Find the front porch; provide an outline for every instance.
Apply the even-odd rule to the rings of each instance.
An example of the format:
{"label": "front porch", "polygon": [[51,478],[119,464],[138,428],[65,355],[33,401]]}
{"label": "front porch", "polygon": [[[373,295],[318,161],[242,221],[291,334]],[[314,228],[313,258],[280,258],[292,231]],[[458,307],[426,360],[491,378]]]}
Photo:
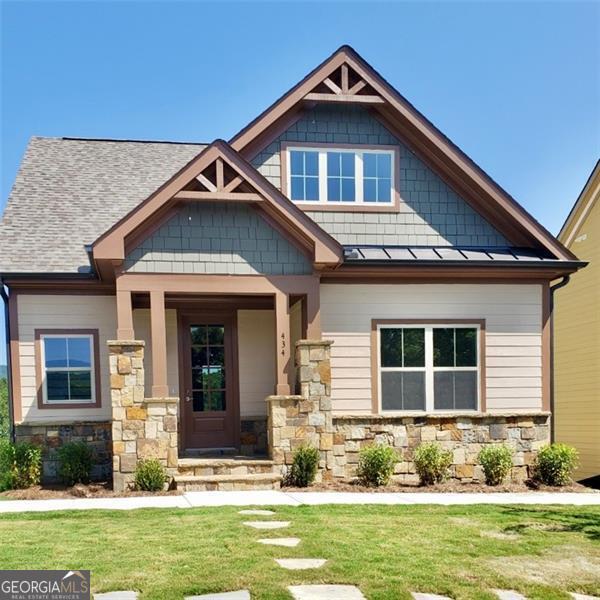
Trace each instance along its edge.
{"label": "front porch", "polygon": [[117,277],[118,340],[109,342],[110,353],[113,455],[113,481],[116,489],[124,489],[130,482],[138,460],[151,457],[161,459],[178,485],[191,489],[234,489],[278,486],[282,471],[271,459],[268,446],[269,433],[267,396],[286,397],[296,390],[296,368],[291,350],[299,339],[320,338],[318,279],[311,276],[205,276],[126,274]]}

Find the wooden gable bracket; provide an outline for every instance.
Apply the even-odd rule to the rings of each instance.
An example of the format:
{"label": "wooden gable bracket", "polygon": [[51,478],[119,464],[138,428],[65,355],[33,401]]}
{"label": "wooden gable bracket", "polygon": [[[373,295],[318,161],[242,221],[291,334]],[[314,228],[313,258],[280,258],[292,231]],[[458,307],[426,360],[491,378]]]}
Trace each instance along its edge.
{"label": "wooden gable bracket", "polygon": [[346,63],[342,63],[340,67],[327,76],[310,92],[303,97],[304,101],[308,102],[351,103],[366,104],[370,105],[375,104],[384,104],[385,100],[354,70]]}
{"label": "wooden gable bracket", "polygon": [[265,199],[251,187],[242,176],[225,164],[222,158],[217,158],[214,162],[207,166],[202,172],[197,175],[190,185],[173,195],[176,200],[189,201],[217,201],[222,200],[242,202],[260,202]]}

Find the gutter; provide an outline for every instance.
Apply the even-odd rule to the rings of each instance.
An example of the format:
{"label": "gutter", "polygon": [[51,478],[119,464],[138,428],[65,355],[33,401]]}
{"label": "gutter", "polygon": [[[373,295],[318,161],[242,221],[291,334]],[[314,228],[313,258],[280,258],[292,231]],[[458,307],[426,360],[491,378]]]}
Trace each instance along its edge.
{"label": "gutter", "polygon": [[4,282],[0,276],[0,296],[4,303],[5,330],[6,334],[6,346],[7,368],[8,405],[9,413],[9,435],[11,442],[15,443],[15,434],[13,400],[12,374],[11,351],[10,345],[11,339],[8,297],[6,292]]}
{"label": "gutter", "polygon": [[551,443],[554,443],[555,439],[555,390],[554,353],[554,292],[568,284],[570,280],[570,275],[564,275],[561,280],[557,284],[550,286],[550,307],[549,305],[550,313],[550,371],[551,375],[550,380],[550,409],[551,413],[550,436]]}

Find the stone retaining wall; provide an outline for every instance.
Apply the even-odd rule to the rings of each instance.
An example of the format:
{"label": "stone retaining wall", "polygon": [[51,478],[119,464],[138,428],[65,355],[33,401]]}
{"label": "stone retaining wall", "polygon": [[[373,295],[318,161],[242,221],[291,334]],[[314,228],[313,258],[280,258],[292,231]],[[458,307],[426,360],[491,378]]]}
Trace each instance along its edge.
{"label": "stone retaining wall", "polygon": [[317,480],[350,479],[356,476],[360,448],[373,443],[388,444],[397,450],[400,460],[396,467],[394,478],[398,483],[413,484],[419,483],[413,461],[413,450],[423,442],[435,441],[443,448],[453,451],[451,477],[464,482],[483,481],[483,472],[477,461],[477,455],[485,444],[504,443],[514,449],[511,477],[512,481],[523,481],[530,475],[529,469],[540,447],[550,442],[549,413],[521,414],[501,414],[479,413],[389,416],[372,415],[358,416],[333,416],[331,402],[330,341],[300,340],[296,346],[296,360],[299,394],[291,396],[271,396],[267,398],[269,409],[269,450],[272,458],[284,473],[292,463],[294,452],[300,445],[309,444],[319,449],[321,456]]}
{"label": "stone retaining wall", "polygon": [[93,481],[105,481],[111,478],[111,422],[104,422],[91,421],[87,422],[75,422],[65,423],[55,422],[28,424],[17,424],[15,428],[16,442],[30,442],[42,448],[42,483],[55,483],[58,479],[57,473],[58,463],[57,449],[69,442],[82,441],[92,449],[93,455],[93,463],[91,477]]}
{"label": "stone retaining wall", "polygon": [[178,450],[178,419],[177,414],[178,398],[144,398],[144,341],[109,341],[111,397],[113,417],[112,428],[113,452],[113,488],[118,491],[122,491],[130,487],[137,462],[142,459],[156,458],[165,466],[169,475],[173,475],[177,472]]}
{"label": "stone retaining wall", "polygon": [[537,449],[550,442],[549,414],[538,414],[532,415],[501,415],[483,414],[454,416],[446,415],[419,417],[390,417],[368,416],[334,417],[333,421],[335,433],[333,449],[334,459],[333,476],[337,478],[355,478],[360,448],[372,443],[386,444],[396,448],[401,460],[396,466],[394,479],[400,483],[415,484],[418,480],[412,460],[414,449],[422,442],[436,441],[442,448],[453,451],[453,462],[450,476],[463,482],[484,481],[482,468],[477,463],[477,455],[485,444],[504,443],[514,450],[511,478],[515,482],[527,480]]}

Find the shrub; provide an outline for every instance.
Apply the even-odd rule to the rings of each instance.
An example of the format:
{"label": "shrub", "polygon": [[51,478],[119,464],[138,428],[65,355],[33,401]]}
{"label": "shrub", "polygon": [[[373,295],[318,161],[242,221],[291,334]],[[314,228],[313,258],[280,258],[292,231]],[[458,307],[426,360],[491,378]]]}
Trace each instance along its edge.
{"label": "shrub", "polygon": [[289,484],[298,487],[306,487],[313,483],[316,475],[320,456],[319,452],[316,448],[309,446],[301,446],[295,452],[290,472],[288,478]]}
{"label": "shrub", "polygon": [[395,465],[398,461],[398,456],[395,450],[389,446],[373,444],[362,448],[360,452],[357,473],[360,482],[365,485],[378,487],[389,483]]}
{"label": "shrub", "polygon": [[92,449],[82,441],[76,442],[69,442],[65,444],[57,450],[58,460],[58,476],[64,484],[70,486],[79,483],[89,483],[92,464]]}
{"label": "shrub", "polygon": [[509,473],[512,466],[512,450],[507,446],[503,444],[488,445],[483,447],[478,456],[478,460],[482,467],[484,472],[487,485],[495,486],[500,484]]}
{"label": "shrub", "polygon": [[452,463],[453,456],[451,451],[442,449],[436,442],[423,443],[414,450],[414,464],[422,485],[431,485],[445,480],[448,475],[449,468]]}
{"label": "shrub", "polygon": [[40,483],[42,462],[42,454],[40,448],[28,442],[21,442],[13,444],[3,439],[0,443],[0,491],[8,489],[23,489]]}
{"label": "shrub", "polygon": [[134,475],[134,485],[136,490],[145,491],[150,491],[154,492],[163,490],[164,484],[169,480],[165,469],[158,459],[143,459],[138,461]]}
{"label": "shrub", "polygon": [[555,443],[542,447],[538,453],[534,465],[534,477],[541,482],[547,485],[554,486],[563,486],[567,484],[571,481],[571,473],[578,463],[578,453],[576,449],[565,444],[559,443]]}

